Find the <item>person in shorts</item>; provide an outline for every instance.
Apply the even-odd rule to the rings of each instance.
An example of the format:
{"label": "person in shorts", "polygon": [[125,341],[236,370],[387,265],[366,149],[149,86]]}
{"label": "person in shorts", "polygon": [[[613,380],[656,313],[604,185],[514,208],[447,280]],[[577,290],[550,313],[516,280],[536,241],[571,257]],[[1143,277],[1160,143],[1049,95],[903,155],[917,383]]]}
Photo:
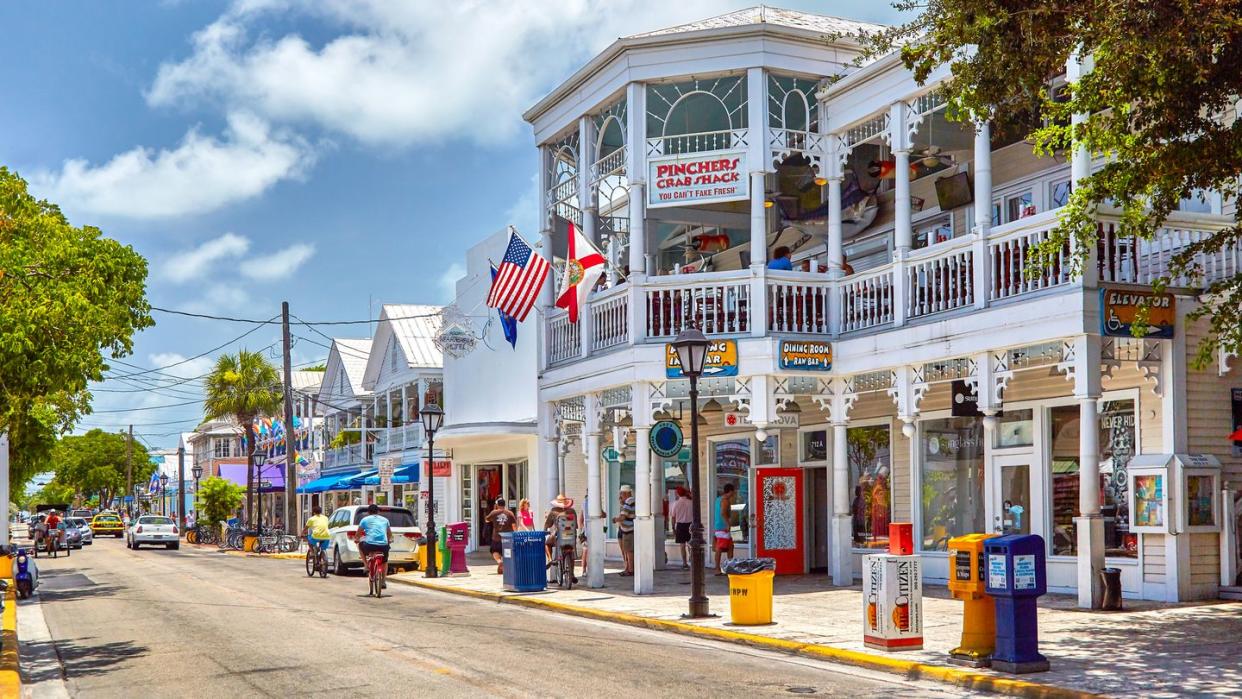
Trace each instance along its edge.
{"label": "person in shorts", "polygon": [[683,563],[682,570],[688,570],[688,545],[690,541],[690,531],[693,518],[693,503],[689,489],[679,485],[675,490],[676,498],[669,509],[669,516],[673,525],[675,543],[679,544]]}
{"label": "person in shorts", "polygon": [[493,509],[486,517],[485,522],[491,526],[492,536],[490,550],[497,565],[497,574],[503,574],[503,555],[502,534],[508,532],[514,532],[517,520],[516,514],[507,508],[504,498],[496,498]]}
{"label": "person in shorts", "polygon": [[618,525],[618,538],[624,564],[624,569],[620,575],[624,577],[633,576],[635,503],[632,486],[622,485],[619,490],[620,513],[612,519]]}
{"label": "person in shorts", "polygon": [[735,488],[733,484],[727,482],[722,489],[722,494],[716,498],[713,516],[713,549],[715,553],[715,566],[717,575],[722,575],[721,566],[725,556],[732,557],[734,550],[731,531],[732,517],[732,507],[735,494]]}
{"label": "person in shorts", "polygon": [[328,518],[322,514],[322,509],[319,505],[312,508],[312,516],[305,522],[305,530],[307,538],[308,546],[317,548],[321,551],[326,552],[329,540],[328,522]]}

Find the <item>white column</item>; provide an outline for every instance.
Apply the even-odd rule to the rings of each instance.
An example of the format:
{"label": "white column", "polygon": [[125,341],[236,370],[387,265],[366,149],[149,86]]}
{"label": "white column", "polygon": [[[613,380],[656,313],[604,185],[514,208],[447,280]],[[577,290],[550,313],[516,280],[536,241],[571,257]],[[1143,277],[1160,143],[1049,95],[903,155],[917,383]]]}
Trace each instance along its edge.
{"label": "white column", "polygon": [[406,427],[406,423],[410,420],[410,416],[408,408],[408,384],[403,384],[401,390],[401,414],[403,427],[402,428],[402,450],[413,447],[409,442],[407,438],[409,431]]}
{"label": "white column", "polygon": [[[554,261],[551,221],[548,198],[551,181],[552,153],[546,146],[540,146],[539,151],[539,187],[538,196],[540,237],[539,252],[551,265]],[[554,301],[555,281],[550,274],[548,279],[540,290],[537,300],[536,326],[538,367],[541,372],[548,367],[547,311],[552,307]]]}
{"label": "white column", "polygon": [[629,239],[629,269],[631,282],[636,282],[646,275],[646,236],[645,232],[646,186],[646,84],[634,82],[627,85],[626,99],[627,103],[626,174],[629,185],[628,197]]}
{"label": "white column", "polygon": [[1099,337],[1084,336],[1076,340],[1075,392],[1080,406],[1079,495],[1079,516],[1075,518],[1077,545],[1077,573],[1078,605],[1083,608],[1099,608],[1102,600],[1102,584],[1098,575],[1104,566],[1104,530],[1100,507],[1100,487],[1098,410],[1100,371]]}
{"label": "white column", "polygon": [[542,522],[542,518],[549,510],[551,500],[560,494],[559,454],[559,435],[555,402],[543,401],[540,405],[537,430],[541,438],[538,455],[538,482],[542,485],[537,491],[538,504],[536,508],[538,522]]}
{"label": "white column", "polygon": [[768,141],[767,93],[766,74],[761,67],[748,68],[747,75],[748,163],[751,193],[751,269],[762,269],[767,266],[767,216],[765,206],[765,173],[770,169]]}
{"label": "white column", "polygon": [[649,441],[649,426],[635,426],[635,495],[636,501],[634,590],[635,594],[651,594],[654,590],[654,581],[655,553],[657,542],[653,516],[653,506],[651,482],[652,474],[652,462]]}
{"label": "white column", "polygon": [[894,177],[895,181],[894,215],[895,237],[895,248],[899,257],[904,257],[909,251],[912,245],[912,235],[909,160],[910,144],[907,126],[909,107],[903,102],[897,102],[891,106],[889,129],[890,143],[895,163]]}
{"label": "white column", "polygon": [[833,444],[832,479],[831,562],[833,585],[846,586],[853,584],[852,559],[852,520],[850,512],[850,500],[847,430],[847,422],[842,420],[834,420],[832,424]]}
{"label": "white column", "polygon": [[592,119],[588,116],[581,116],[579,120],[578,181],[578,196],[582,219],[582,231],[584,236],[598,247],[600,246],[596,224],[596,217],[598,210],[592,179],[592,167],[595,161],[595,129]]}
{"label": "white column", "polygon": [[[1079,136],[1075,133],[1071,156],[1071,188],[1077,191],[1080,182],[1091,176],[1091,156],[1087,148],[1079,143]],[[1071,84],[1076,82],[1093,68],[1093,60],[1089,57],[1082,58],[1076,51],[1068,58],[1066,67],[1067,78]],[[1085,287],[1094,288],[1098,282],[1098,256],[1095,248],[1091,247],[1087,252],[1082,268],[1082,282]],[[1076,133],[1089,118],[1086,113],[1076,113],[1071,116],[1071,123]],[[1075,237],[1070,238],[1072,252],[1077,255],[1079,244]]]}
{"label": "white column", "polygon": [[605,541],[603,499],[606,495],[603,487],[600,460],[601,431],[598,398],[596,394],[589,393],[584,396],[585,419],[584,432],[586,443],[587,481],[587,498],[589,509],[587,513],[588,561],[587,586],[593,588],[600,588],[604,586],[604,553]]}
{"label": "white column", "polygon": [[984,308],[988,304],[991,287],[989,276],[990,264],[987,241],[992,223],[991,218],[992,208],[992,171],[989,121],[981,120],[975,124],[974,151],[974,170],[975,192],[974,199],[975,233],[973,276],[976,308]]}
{"label": "white column", "polygon": [[835,135],[828,135],[830,148],[823,165],[827,182],[828,206],[829,206],[828,219],[827,260],[829,278],[838,278],[844,275],[843,269],[844,255],[843,250],[842,203],[843,158],[846,154],[840,138]]}

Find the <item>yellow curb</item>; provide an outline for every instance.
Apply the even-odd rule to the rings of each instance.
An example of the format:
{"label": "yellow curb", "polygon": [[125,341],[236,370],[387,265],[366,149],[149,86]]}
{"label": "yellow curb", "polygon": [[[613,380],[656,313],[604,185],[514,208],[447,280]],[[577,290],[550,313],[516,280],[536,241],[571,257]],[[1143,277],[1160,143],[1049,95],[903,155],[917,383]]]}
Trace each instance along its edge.
{"label": "yellow curb", "polygon": [[2,636],[0,652],[0,696],[4,699],[16,698],[20,696],[21,688],[18,648],[16,602],[15,590],[10,589],[5,596],[5,606],[2,617]]}
{"label": "yellow curb", "polygon": [[413,586],[497,602],[544,609],[565,614],[656,630],[660,630],[786,652],[803,656],[903,675],[911,679],[930,679],[965,688],[1022,697],[1059,698],[1081,698],[1102,696],[1096,694],[1023,680],[1000,677],[970,670],[931,664],[812,643],[806,643],[717,628],[572,605],[541,598],[502,594],[462,588],[447,587],[414,578],[391,576],[390,580]]}

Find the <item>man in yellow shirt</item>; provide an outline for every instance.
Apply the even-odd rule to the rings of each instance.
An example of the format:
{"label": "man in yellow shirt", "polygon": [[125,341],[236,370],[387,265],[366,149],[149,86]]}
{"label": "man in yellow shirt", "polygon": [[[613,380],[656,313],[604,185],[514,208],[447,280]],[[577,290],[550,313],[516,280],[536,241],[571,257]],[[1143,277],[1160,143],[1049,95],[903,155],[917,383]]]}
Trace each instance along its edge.
{"label": "man in yellow shirt", "polygon": [[312,547],[318,547],[319,550],[326,552],[329,541],[329,521],[327,517],[322,514],[322,508],[315,505],[312,509],[312,516],[306,521],[305,530],[307,537],[308,545]]}

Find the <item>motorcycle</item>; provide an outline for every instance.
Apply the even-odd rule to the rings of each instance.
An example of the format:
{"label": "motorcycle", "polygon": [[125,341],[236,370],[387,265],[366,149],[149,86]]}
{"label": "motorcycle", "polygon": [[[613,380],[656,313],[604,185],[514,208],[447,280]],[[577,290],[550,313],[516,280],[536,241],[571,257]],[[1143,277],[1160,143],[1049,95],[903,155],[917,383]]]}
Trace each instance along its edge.
{"label": "motorcycle", "polygon": [[16,586],[16,595],[18,599],[27,599],[32,595],[38,584],[38,573],[36,565],[24,548],[18,548],[16,555],[13,559],[12,570],[14,582]]}

